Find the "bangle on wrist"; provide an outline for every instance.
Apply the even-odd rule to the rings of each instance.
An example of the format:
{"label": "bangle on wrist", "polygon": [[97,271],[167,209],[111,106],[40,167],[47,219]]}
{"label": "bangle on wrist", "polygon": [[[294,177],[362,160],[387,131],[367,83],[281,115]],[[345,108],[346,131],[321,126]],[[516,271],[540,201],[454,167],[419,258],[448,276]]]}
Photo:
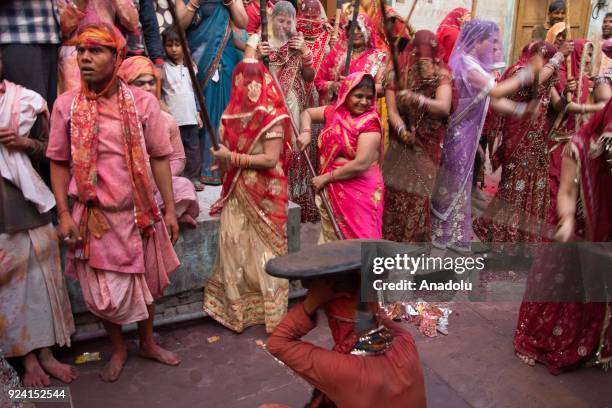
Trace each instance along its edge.
{"label": "bangle on wrist", "polygon": [[329,182],[335,182],[336,180],[334,176],[334,170],[333,170],[327,174],[329,174]]}
{"label": "bangle on wrist", "polygon": [[65,213],[69,213],[69,209],[65,208],[63,209],[58,211],[58,218],[59,218]]}

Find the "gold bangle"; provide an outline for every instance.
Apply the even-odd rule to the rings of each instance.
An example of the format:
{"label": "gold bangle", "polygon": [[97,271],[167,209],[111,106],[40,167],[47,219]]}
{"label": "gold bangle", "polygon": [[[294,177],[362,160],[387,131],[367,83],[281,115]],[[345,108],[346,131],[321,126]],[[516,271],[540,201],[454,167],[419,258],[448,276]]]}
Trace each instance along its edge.
{"label": "gold bangle", "polygon": [[197,11],[197,8],[195,7],[190,3],[188,5],[187,3],[186,9],[191,12],[194,13],[198,12]]}
{"label": "gold bangle", "polygon": [[189,5],[191,5],[196,9],[198,9],[201,5],[201,4],[199,1],[198,4],[194,3],[193,0],[190,0],[189,3]]}

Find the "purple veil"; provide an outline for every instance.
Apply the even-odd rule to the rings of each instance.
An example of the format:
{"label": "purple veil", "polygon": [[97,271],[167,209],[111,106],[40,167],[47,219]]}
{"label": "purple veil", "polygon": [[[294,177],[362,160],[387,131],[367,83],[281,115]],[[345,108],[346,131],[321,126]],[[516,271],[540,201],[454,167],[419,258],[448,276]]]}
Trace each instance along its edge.
{"label": "purple veil", "polygon": [[470,251],[472,236],[471,197],[475,155],[489,105],[489,93],[495,85],[495,79],[491,72],[503,62],[503,53],[499,29],[495,23],[482,20],[471,20],[464,25],[450,58],[449,65],[453,72],[453,83],[456,102],[455,110],[451,116],[447,133],[445,137],[441,162],[432,199],[432,223],[433,245],[439,248],[452,248],[459,251]]}

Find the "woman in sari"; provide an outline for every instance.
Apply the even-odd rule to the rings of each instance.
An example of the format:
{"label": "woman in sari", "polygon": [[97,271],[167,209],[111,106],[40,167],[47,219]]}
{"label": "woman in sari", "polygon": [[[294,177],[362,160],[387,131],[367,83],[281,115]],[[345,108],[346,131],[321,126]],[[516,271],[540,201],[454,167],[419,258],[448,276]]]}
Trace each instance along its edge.
{"label": "woman in sari", "polygon": [[[516,245],[523,242],[539,242],[544,232],[544,222],[548,206],[548,161],[547,138],[550,127],[550,123],[547,115],[551,91],[558,80],[559,68],[570,48],[564,47],[565,54],[560,52],[556,54],[556,48],[550,43],[542,41],[531,43],[524,48],[519,61],[507,70],[502,77],[503,81],[531,67],[547,64],[541,73],[536,97],[541,101],[535,116],[523,117],[508,117],[497,114],[491,118],[490,132],[495,142],[501,144],[492,157],[493,172],[502,166],[502,173],[498,191],[483,215],[474,222],[474,233],[484,242],[495,242],[494,251],[514,254],[518,253]],[[518,102],[527,102],[534,98],[534,89],[520,89],[509,98]]]}
{"label": "woman in sari", "polygon": [[552,44],[559,49],[563,44],[566,40],[566,26],[565,22],[560,22],[553,25],[547,33],[545,41]]}
{"label": "woman in sari", "polygon": [[399,65],[406,68],[400,75],[398,84],[391,80],[386,92],[386,96],[393,137],[390,141],[383,165],[383,174],[385,185],[385,205],[383,221],[383,235],[385,239],[400,242],[422,243],[431,241],[430,212],[430,199],[436,174],[440,161],[447,120],[451,108],[452,96],[452,82],[450,70],[442,61],[443,49],[437,44],[435,33],[425,30],[417,32],[412,43],[400,56]]}
{"label": "woman in sari", "polygon": [[264,267],[267,261],[288,251],[286,231],[288,198],[287,179],[284,168],[286,157],[285,150],[291,136],[288,113],[284,106],[283,97],[264,65],[251,58],[246,58],[234,70],[232,95],[221,121],[221,144],[219,150],[212,152],[216,160],[225,168],[224,183],[221,197],[211,208],[211,214],[221,214],[218,251],[212,274],[206,285],[204,299],[204,310],[216,320],[233,331],[240,332],[251,325],[264,324],[267,332],[271,332],[280,321],[286,312],[288,298],[288,282],[283,279],[274,278],[266,274]]}
{"label": "woman in sari", "polygon": [[601,102],[594,105],[588,104],[590,95],[590,79],[591,63],[593,52],[593,44],[583,39],[573,40],[573,51],[570,58],[571,74],[575,79],[567,79],[571,75],[566,62],[561,68],[559,81],[553,91],[555,99],[559,94],[560,103],[554,106],[555,110],[551,112],[554,123],[549,135],[548,151],[550,155],[549,178],[549,200],[550,204],[547,216],[549,224],[555,226],[558,220],[555,206],[559,186],[563,148],[573,135],[578,132],[585,120],[585,115],[602,109],[605,103]]}
{"label": "woman in sari", "polygon": [[298,142],[301,149],[305,149],[311,142],[311,127],[313,123],[326,123],[318,141],[319,161],[319,175],[312,180],[315,189],[319,191],[325,188],[333,214],[329,214],[320,206],[322,229],[320,242],[329,242],[339,239],[332,227],[331,217],[335,218],[344,239],[366,238],[377,239],[382,238],[382,217],[384,205],[384,186],[379,163],[382,158],[382,128],[376,106],[375,79],[365,72],[357,72],[346,77],[341,86],[336,104],[305,110],[301,116],[301,131]]}
{"label": "woman in sari", "polygon": [[464,23],[470,19],[470,11],[464,8],[455,8],[442,21],[437,30],[437,39],[439,43],[444,51],[443,63],[448,63],[452,52],[461,30]]}
{"label": "woman in sari", "polygon": [[[383,83],[386,60],[385,51],[375,48],[375,42],[376,31],[370,19],[364,14],[359,14],[355,31],[349,73],[364,72],[372,76],[376,79],[377,94],[384,96],[382,83]],[[335,103],[339,89],[344,78],[344,72],[346,59],[348,38],[345,32],[331,50],[324,58],[315,78],[315,85],[319,93],[319,102],[321,106]]]}
{"label": "woman in sari", "polygon": [[[296,31],[296,13],[292,4],[287,1],[282,0],[275,4],[271,14],[269,43],[264,42],[260,43],[260,53],[264,56],[268,56],[271,73],[275,76],[281,89],[283,90],[289,111],[294,123],[298,123],[300,113],[308,106],[308,95],[305,88],[313,83],[315,72],[313,65],[313,54],[307,45],[302,34]],[[312,192],[308,180],[308,170],[306,161],[295,148],[295,153],[291,155],[289,171],[289,199],[302,207],[302,222],[313,222],[317,220],[317,211]],[[295,141],[292,137],[292,146],[295,146]]]}
{"label": "woman in sari", "polygon": [[[184,0],[175,2],[177,15],[181,27],[186,30],[190,49],[194,62],[197,66],[197,78],[203,91],[207,110],[211,120],[212,128],[216,131],[219,127],[222,114],[229,101],[232,85],[231,81],[234,68],[242,59],[241,40],[246,42],[246,33],[239,31],[245,28],[248,22],[248,18],[242,2],[238,0],[223,1],[219,0]],[[205,126],[200,131],[200,135],[202,150],[202,182],[214,185],[221,184],[221,177],[218,170],[211,170],[213,159],[209,149],[213,146]]]}
{"label": "woman in sari", "polygon": [[261,42],[260,49],[261,54],[268,57],[270,61],[270,71],[276,77],[281,88],[284,92],[288,107],[293,120],[297,123],[300,114],[307,104],[306,84],[313,83],[315,72],[313,65],[313,55],[305,41],[303,35],[296,30],[296,10],[290,2],[282,0],[275,4],[271,14],[270,35],[270,42]]}
{"label": "woman in sari", "polygon": [[440,168],[437,175],[432,202],[432,244],[441,249],[449,248],[461,252],[471,251],[472,232],[471,197],[475,156],[489,105],[495,112],[521,117],[528,111],[532,112],[540,101],[534,99],[529,103],[517,103],[503,97],[513,93],[520,88],[531,84],[534,74],[531,68],[523,72],[497,84],[492,73],[495,67],[503,58],[499,29],[494,22],[480,20],[471,20],[464,25],[450,60],[450,66],[453,72],[457,106],[451,118],[445,138]]}
{"label": "woman in sari", "polygon": [[[330,41],[332,36],[331,27],[328,23],[324,10],[319,0],[305,0],[300,3],[297,18],[297,32],[302,34],[305,42],[312,54],[312,67],[315,73],[319,70],[324,57],[330,50]],[[307,107],[314,107],[319,106],[318,95],[314,86],[314,82],[310,82],[305,85],[305,93],[307,100]]]}
{"label": "woman in sari", "polygon": [[[178,126],[172,115],[167,112],[167,108],[163,103],[161,113],[167,125],[168,137],[173,150],[169,157],[170,167],[172,178],[172,187],[177,219],[180,223],[193,228],[197,226],[196,218],[199,214],[199,205],[195,189],[190,180],[184,177],[180,177],[185,166],[185,152],[181,140]],[[141,56],[136,56],[125,59],[118,72],[118,76],[127,83],[155,95],[159,101],[161,90],[161,78],[159,72],[149,58]],[[155,200],[160,209],[164,208],[162,197],[159,191],[155,191]]]}
{"label": "woman in sari", "polygon": [[[612,239],[612,130],[612,103],[609,102],[603,111],[598,112],[570,141],[564,151],[560,188],[557,203],[559,227],[554,239],[563,242],[582,239],[594,243],[609,243]],[[612,365],[612,308],[610,302],[579,303],[575,302],[526,302],[521,305],[514,343],[517,354],[526,364],[543,363],[553,375],[585,364],[596,364],[607,370]],[[550,287],[568,286],[568,276],[582,277],[588,275],[576,273],[567,274],[568,270],[563,263],[564,259],[559,260],[559,251],[548,253],[537,281],[548,282]],[[585,287],[581,279],[570,283],[574,287]],[[597,244],[592,244],[588,247],[597,248]],[[580,267],[574,261],[572,267]],[[593,258],[592,252],[586,256]],[[605,244],[601,249],[606,250]]]}

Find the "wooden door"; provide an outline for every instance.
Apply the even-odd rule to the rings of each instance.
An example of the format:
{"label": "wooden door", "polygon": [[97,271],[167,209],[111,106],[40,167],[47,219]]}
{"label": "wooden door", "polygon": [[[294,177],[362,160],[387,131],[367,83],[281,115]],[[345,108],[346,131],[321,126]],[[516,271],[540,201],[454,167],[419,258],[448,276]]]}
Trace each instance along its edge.
{"label": "wooden door", "polygon": [[[547,21],[548,7],[551,1],[547,0],[518,0],[516,4],[512,58],[511,63],[515,62],[518,58],[523,47],[530,42],[533,29],[537,26]],[[572,33],[572,38],[584,38],[587,34],[589,18],[591,11],[591,0],[565,0],[569,3],[570,11],[570,21]]]}

